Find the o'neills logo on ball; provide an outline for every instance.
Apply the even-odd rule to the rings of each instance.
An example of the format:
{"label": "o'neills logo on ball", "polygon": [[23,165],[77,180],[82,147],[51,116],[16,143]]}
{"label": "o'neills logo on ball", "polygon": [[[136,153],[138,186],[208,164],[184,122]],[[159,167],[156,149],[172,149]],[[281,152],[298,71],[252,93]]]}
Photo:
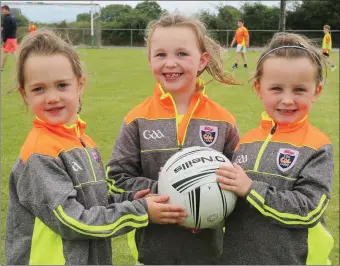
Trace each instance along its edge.
{"label": "o'neills logo on ball", "polygon": [[277,156],[277,165],[280,170],[284,172],[292,168],[296,162],[297,159],[299,154],[299,151],[288,149],[281,148],[278,153]]}
{"label": "o'neills logo on ball", "polygon": [[174,170],[175,173],[177,173],[182,170],[192,167],[196,164],[198,163],[215,162],[220,162],[222,163],[227,161],[221,156],[217,156],[219,155],[216,156],[200,157],[189,160],[179,166],[177,166]]}
{"label": "o'neills logo on ball", "polygon": [[204,145],[208,147],[212,146],[216,141],[218,136],[218,128],[214,126],[200,126],[200,132],[199,130],[200,138],[201,140]]}

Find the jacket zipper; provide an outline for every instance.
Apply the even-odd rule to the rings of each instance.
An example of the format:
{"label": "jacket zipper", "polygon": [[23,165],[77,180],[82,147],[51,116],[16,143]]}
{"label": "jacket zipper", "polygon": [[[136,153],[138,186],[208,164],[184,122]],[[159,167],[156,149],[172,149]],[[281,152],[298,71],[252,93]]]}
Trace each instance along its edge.
{"label": "jacket zipper", "polygon": [[170,98],[173,104],[175,110],[176,118],[176,132],[177,144],[180,151],[182,150],[184,145],[185,139],[187,133],[187,129],[189,125],[189,123],[191,119],[191,117],[195,111],[200,101],[200,99],[198,99],[193,110],[190,115],[188,122],[186,126],[186,129],[183,138],[182,143],[179,142],[178,135],[179,128],[177,122],[177,118],[178,114],[176,105],[171,95],[169,95]]}
{"label": "jacket zipper", "polygon": [[96,175],[94,170],[91,158],[87,150],[87,147],[85,143],[81,138],[82,137],[78,137],[78,138],[86,153],[89,160],[92,171],[93,176],[95,181],[97,181]]}
{"label": "jacket zipper", "polygon": [[259,152],[255,162],[254,169],[255,172],[257,172],[259,167],[259,164],[265,149],[266,149],[267,146],[273,135],[276,131],[277,127],[277,123],[276,125],[275,123],[271,130],[269,134],[262,145]]}
{"label": "jacket zipper", "polygon": [[177,145],[180,151],[181,150],[182,150],[183,145],[179,142],[178,137],[178,128],[177,117],[178,115],[177,108],[172,96],[170,94],[169,96],[172,102],[175,112],[176,118],[175,117],[176,129],[176,135]]}

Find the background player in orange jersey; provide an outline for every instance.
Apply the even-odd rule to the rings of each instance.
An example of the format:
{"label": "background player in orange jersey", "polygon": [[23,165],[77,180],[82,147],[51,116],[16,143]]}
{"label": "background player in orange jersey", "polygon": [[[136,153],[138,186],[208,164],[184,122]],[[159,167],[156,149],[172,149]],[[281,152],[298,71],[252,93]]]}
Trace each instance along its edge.
{"label": "background player in orange jersey", "polygon": [[230,46],[231,47],[233,46],[235,42],[237,43],[236,52],[236,56],[235,63],[232,68],[235,69],[238,67],[238,63],[240,55],[242,56],[244,63],[244,67],[247,68],[246,55],[245,57],[246,50],[249,46],[249,36],[248,31],[246,27],[244,27],[244,21],[240,18],[237,23],[238,27],[236,31],[235,35]]}
{"label": "background player in orange jersey", "polygon": [[30,33],[36,31],[37,29],[36,25],[31,21],[30,20],[28,30]]}

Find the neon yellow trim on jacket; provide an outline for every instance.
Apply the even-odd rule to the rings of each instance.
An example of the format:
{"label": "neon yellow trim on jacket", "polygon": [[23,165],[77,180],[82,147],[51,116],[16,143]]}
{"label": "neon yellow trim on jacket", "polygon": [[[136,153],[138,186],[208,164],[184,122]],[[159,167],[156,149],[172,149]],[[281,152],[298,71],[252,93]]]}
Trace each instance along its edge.
{"label": "neon yellow trim on jacket", "polygon": [[[162,93],[161,98],[162,99],[164,99],[168,97],[170,98],[173,104],[175,110],[176,118],[176,123],[177,141],[178,145],[183,145],[185,142],[185,140],[189,123],[187,123],[185,131],[182,142],[181,144],[178,138],[178,126],[183,118],[184,116],[183,114],[181,120],[179,120],[179,116],[176,104],[171,94],[171,93],[165,91],[159,83],[159,87]],[[202,92],[203,95],[206,96],[205,83],[205,81],[204,80],[200,78],[196,78],[196,83],[200,88],[203,87]],[[198,99],[193,110],[190,115],[189,120],[189,122],[196,109],[199,104],[200,100]]]}
{"label": "neon yellow trim on jacket", "polygon": [[[67,129],[71,129],[75,128],[76,130],[77,135],[78,137],[80,136],[79,132],[79,128],[77,123],[76,123],[69,125],[63,124],[62,126]],[[78,120],[81,124],[85,124],[85,121],[81,119],[79,115],[77,113],[77,122]],[[48,123],[47,124],[49,123],[41,119],[37,116],[35,116],[36,119],[44,123]]]}
{"label": "neon yellow trim on jacket", "polygon": [[144,227],[148,225],[148,221],[147,221],[144,223],[136,223],[132,221],[130,221],[123,223],[117,227],[112,231],[109,233],[92,233],[84,232],[83,230],[79,229],[72,225],[67,223],[56,213],[55,212],[56,217],[66,226],[72,229],[72,230],[82,234],[95,237],[99,237],[104,238],[109,237],[113,235],[118,231],[124,227],[130,226],[136,228]]}
{"label": "neon yellow trim on jacket", "polygon": [[131,254],[134,259],[134,263],[137,263],[138,259],[138,251],[135,240],[135,236],[136,230],[133,230],[127,234],[127,241]]}
{"label": "neon yellow trim on jacket", "polygon": [[[90,233],[100,233],[104,231],[109,231],[113,230],[125,221],[128,220],[135,220],[130,222],[139,222],[143,221],[148,220],[148,214],[145,214],[141,216],[137,216],[132,214],[127,214],[122,216],[113,223],[108,225],[90,225],[84,224],[69,216],[65,213],[61,205],[57,206],[57,211],[55,210],[52,211],[57,215],[58,219],[61,218],[70,224],[81,230],[86,231]],[[86,234],[85,231],[84,234]]]}
{"label": "neon yellow trim on jacket", "polygon": [[[196,109],[200,102],[200,99],[198,99],[195,105],[195,106],[192,111],[190,115],[189,120],[190,122],[190,120],[192,117]],[[189,124],[189,122],[188,122],[186,126],[186,127],[182,143],[183,145],[185,142],[186,137]]]}
{"label": "neon yellow trim on jacket", "polygon": [[109,165],[106,169],[105,176],[107,177],[105,178],[108,184],[109,190],[109,194],[112,194],[114,192],[118,193],[122,193],[126,191],[125,190],[120,188],[117,188],[115,185],[114,187],[115,181],[116,180],[108,178],[108,173],[110,169],[110,167]]}
{"label": "neon yellow trim on jacket", "polygon": [[265,140],[261,147],[256,159],[254,167],[254,172],[257,172],[258,170],[259,164],[262,156],[265,150],[265,149],[267,146],[273,135],[273,134],[270,133]]}
{"label": "neon yellow trim on jacket", "polygon": [[[165,91],[159,83],[159,85],[160,91],[162,92],[161,99],[161,100],[167,98],[168,96],[171,100],[173,104],[176,116],[177,118],[178,114],[177,107],[175,102],[171,94],[170,93]],[[179,147],[180,143],[178,137],[178,123],[176,123],[176,128],[177,140],[177,144]]]}
{"label": "neon yellow trim on jacket", "polygon": [[[269,207],[265,205],[262,207],[255,201],[251,198],[251,195],[254,195],[255,190],[252,190],[247,197],[247,201],[253,205],[256,209],[264,215],[270,217],[271,217],[282,223],[286,224],[299,225],[299,224],[304,225],[312,224],[316,221],[322,216],[328,205],[328,199],[326,205],[321,210],[318,215],[313,218],[312,220],[308,220],[303,216],[296,215],[294,214],[280,213],[274,210],[276,213],[275,215],[267,210],[270,208],[272,211],[273,209]],[[294,220],[285,220],[280,218],[280,217],[285,218],[291,218],[290,215],[294,215],[300,218],[294,218]],[[319,210],[321,207],[324,201],[320,200],[320,202],[317,208]],[[308,215],[308,218],[310,218],[311,215]],[[314,210],[312,212],[318,213]],[[263,202],[261,201],[262,205],[264,201],[264,199]],[[297,220],[301,220],[302,221],[297,221]],[[261,196],[260,197],[263,199]]]}
{"label": "neon yellow trim on jacket", "polygon": [[[253,171],[256,172],[258,171],[258,169],[260,161],[265,149],[267,146],[273,135],[273,134],[270,133],[267,137],[262,145],[258,154],[255,162],[254,169]],[[261,114],[263,120],[272,121],[272,125],[274,126],[275,124],[273,120],[269,116],[266,112],[263,112],[262,115]]]}
{"label": "neon yellow trim on jacket", "polygon": [[321,211],[322,212],[326,209],[327,205],[322,209],[324,210],[321,209],[325,201],[328,201],[327,196],[324,194],[323,194],[317,207],[306,215],[307,216],[296,215],[298,214],[286,213],[281,213],[274,209],[266,205],[265,206],[265,201],[263,197],[260,195],[254,190],[253,190],[249,193],[255,196],[263,205],[263,209],[267,210],[271,212],[279,217],[292,219],[297,220],[307,221],[313,216],[317,214],[317,213]]}
{"label": "neon yellow trim on jacket", "polygon": [[320,222],[315,226],[308,229],[308,253],[306,263],[306,265],[331,265],[330,261],[328,257],[334,245],[334,240],[331,234],[324,228]]}
{"label": "neon yellow trim on jacket", "polygon": [[141,153],[144,153],[154,151],[167,151],[178,150],[181,148],[177,147],[175,148],[171,148],[157,149],[145,150],[141,150]]}
{"label": "neon yellow trim on jacket", "polygon": [[183,119],[184,115],[177,115],[176,117],[176,121],[177,125],[179,125]]}
{"label": "neon yellow trim on jacket", "polygon": [[63,247],[62,238],[56,233],[43,223],[40,219],[36,217],[33,230],[31,247],[29,263],[31,265],[65,265],[65,260],[63,252]]}
{"label": "neon yellow trim on jacket", "polygon": [[86,153],[90,163],[90,165],[94,179],[94,181],[97,181],[97,179],[95,171],[93,167],[92,161],[90,156],[86,148],[83,148],[85,152]]}
{"label": "neon yellow trim on jacket", "polygon": [[[274,176],[276,177],[285,179],[290,180],[296,180],[298,179],[294,177],[290,177],[277,174],[270,173],[261,171],[260,172],[258,171],[257,170],[256,173],[260,173],[265,175]],[[254,170],[247,170],[244,172],[249,173],[255,172]]]}

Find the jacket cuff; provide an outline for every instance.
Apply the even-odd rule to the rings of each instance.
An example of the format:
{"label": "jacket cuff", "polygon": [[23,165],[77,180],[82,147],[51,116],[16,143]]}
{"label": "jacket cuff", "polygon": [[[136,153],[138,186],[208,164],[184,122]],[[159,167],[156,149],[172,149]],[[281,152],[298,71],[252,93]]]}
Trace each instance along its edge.
{"label": "jacket cuff", "polygon": [[248,202],[249,200],[249,199],[252,195],[254,192],[260,195],[264,198],[265,198],[266,193],[269,187],[269,184],[264,182],[260,181],[253,180],[252,184],[247,193],[245,196]]}
{"label": "jacket cuff", "polygon": [[133,201],[134,199],[135,194],[139,191],[130,191],[132,192],[128,191],[130,192],[126,192],[124,193],[128,193],[128,201]]}
{"label": "jacket cuff", "polygon": [[142,199],[135,200],[137,201],[143,206],[147,214],[148,212],[148,207],[147,202],[145,198],[140,198]]}

